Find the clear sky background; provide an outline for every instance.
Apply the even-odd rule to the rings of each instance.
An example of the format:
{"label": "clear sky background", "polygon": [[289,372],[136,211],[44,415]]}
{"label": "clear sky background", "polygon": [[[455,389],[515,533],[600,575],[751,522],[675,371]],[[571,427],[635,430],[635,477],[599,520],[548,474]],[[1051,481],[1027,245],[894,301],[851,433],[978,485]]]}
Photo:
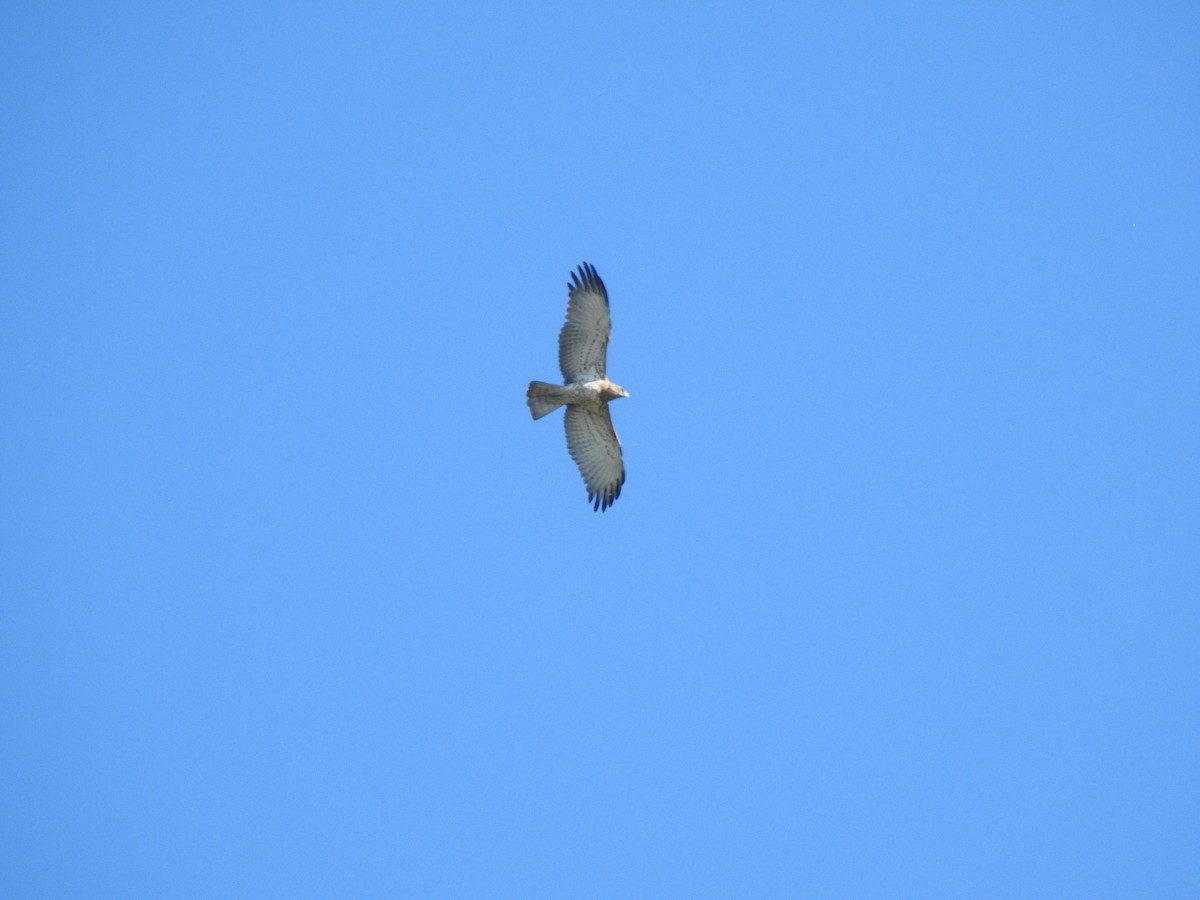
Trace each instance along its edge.
{"label": "clear sky background", "polygon": [[[1,503],[0,894],[7,897],[1195,897],[1200,891],[1200,9],[1181,3],[895,4],[149,4],[9,5],[0,26]],[[615,508],[594,514],[565,447],[560,414],[533,423],[522,396],[529,379],[553,380],[569,270],[586,259],[607,281],[615,326],[608,373],[632,393],[613,405],[629,477]]]}

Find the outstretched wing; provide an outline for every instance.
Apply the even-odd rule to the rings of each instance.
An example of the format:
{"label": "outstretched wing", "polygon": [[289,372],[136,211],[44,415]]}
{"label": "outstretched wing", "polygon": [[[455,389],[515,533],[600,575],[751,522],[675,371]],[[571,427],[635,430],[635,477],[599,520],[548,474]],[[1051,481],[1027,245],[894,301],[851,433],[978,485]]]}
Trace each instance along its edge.
{"label": "outstretched wing", "polygon": [[593,502],[594,509],[603,511],[613,504],[620,494],[625,477],[620,443],[612,424],[607,405],[603,404],[595,411],[573,403],[567,407],[564,419],[569,452],[579,469],[588,491],[588,500]]}
{"label": "outstretched wing", "polygon": [[568,286],[568,305],[566,319],[559,336],[559,359],[561,372],[566,383],[594,381],[606,377],[606,354],[611,328],[608,300],[605,287],[593,266],[584,262],[576,272],[571,272],[571,282]]}

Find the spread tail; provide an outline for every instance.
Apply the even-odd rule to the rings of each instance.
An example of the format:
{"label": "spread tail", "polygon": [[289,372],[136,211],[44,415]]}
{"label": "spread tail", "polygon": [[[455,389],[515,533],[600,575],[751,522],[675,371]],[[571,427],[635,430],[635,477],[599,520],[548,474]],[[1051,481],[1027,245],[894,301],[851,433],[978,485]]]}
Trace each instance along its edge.
{"label": "spread tail", "polygon": [[527,403],[533,419],[538,419],[553,411],[567,402],[569,396],[562,386],[537,381],[533,381],[529,385],[527,392]]}

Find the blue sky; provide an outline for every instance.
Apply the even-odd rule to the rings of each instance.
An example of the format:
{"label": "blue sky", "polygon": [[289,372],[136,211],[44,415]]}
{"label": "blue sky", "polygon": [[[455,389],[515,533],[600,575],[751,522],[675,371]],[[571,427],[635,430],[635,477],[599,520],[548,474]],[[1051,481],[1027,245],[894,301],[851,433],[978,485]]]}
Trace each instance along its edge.
{"label": "blue sky", "polygon": [[[1200,11],[1186,3],[901,4],[444,5],[18,5],[0,26],[0,193],[3,624],[0,634],[0,894],[16,897],[870,897],[1185,897],[1200,891],[1200,563],[1200,364]],[[560,415],[533,423],[523,403],[528,380],[554,378],[568,271],[586,259],[607,281],[615,326],[608,371],[632,396],[613,405],[629,477],[615,508],[594,514],[565,448]]]}

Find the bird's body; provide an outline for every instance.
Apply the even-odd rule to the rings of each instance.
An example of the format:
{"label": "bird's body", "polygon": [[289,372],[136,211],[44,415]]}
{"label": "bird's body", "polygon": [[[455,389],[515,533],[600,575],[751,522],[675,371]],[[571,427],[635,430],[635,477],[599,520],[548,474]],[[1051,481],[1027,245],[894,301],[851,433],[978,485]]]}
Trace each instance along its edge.
{"label": "bird's body", "polygon": [[594,381],[561,385],[548,384],[543,382],[531,382],[527,397],[534,419],[538,419],[564,404],[574,404],[595,412],[600,412],[609,400],[627,396],[623,388],[604,378]]}
{"label": "bird's body", "polygon": [[603,511],[618,498],[625,478],[621,447],[608,411],[608,401],[628,396],[627,391],[606,378],[606,352],[611,329],[607,292],[594,267],[584,262],[573,274],[568,289],[567,317],[559,336],[559,361],[564,380],[563,386],[533,381],[527,391],[527,404],[535,420],[566,404],[565,422],[569,452],[579,467],[595,509]]}

